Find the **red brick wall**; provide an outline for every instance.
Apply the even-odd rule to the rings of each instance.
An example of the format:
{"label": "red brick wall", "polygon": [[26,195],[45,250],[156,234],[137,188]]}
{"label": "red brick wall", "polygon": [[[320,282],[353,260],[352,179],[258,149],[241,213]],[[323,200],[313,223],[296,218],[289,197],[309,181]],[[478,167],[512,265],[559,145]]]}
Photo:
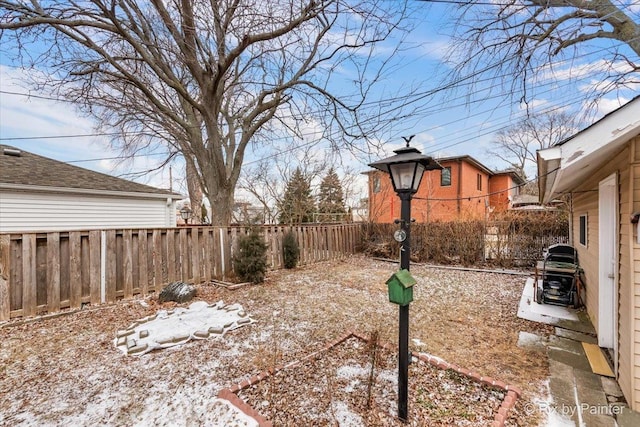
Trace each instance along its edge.
{"label": "red brick wall", "polygon": [[[490,187],[488,174],[471,164],[464,161],[460,161],[454,160],[440,162],[442,166],[451,168],[451,186],[441,186],[441,171],[437,170],[428,172],[424,175],[419,189],[412,201],[412,216],[417,222],[446,221],[458,219],[484,219],[486,212],[486,207]],[[375,171],[369,173],[369,213],[371,222],[390,223],[400,216],[400,200],[393,190],[390,178],[386,173]],[[373,192],[374,180],[379,180],[378,192]],[[477,187],[477,174],[481,175],[481,191]]]}

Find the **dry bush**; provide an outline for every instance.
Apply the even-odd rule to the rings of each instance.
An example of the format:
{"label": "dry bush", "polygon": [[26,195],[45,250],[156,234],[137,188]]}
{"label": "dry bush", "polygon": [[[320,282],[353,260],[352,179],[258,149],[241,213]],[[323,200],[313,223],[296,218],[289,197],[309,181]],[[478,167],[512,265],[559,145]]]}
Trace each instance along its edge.
{"label": "dry bush", "polygon": [[515,265],[535,265],[535,261],[541,259],[543,251],[546,247],[556,243],[568,243],[569,233],[569,224],[567,211],[559,211],[529,212],[515,211],[508,211],[495,216],[493,221],[487,223],[488,231],[499,236],[498,242],[499,250],[495,251],[495,256],[491,261],[498,265],[508,267]]}
{"label": "dry bush", "polygon": [[[447,265],[452,264],[469,266],[488,263],[507,268],[519,265],[534,265],[535,261],[541,258],[543,250],[551,244],[568,242],[569,229],[567,213],[562,211],[536,212],[509,211],[495,215],[492,221],[488,222],[477,220],[461,220],[445,222],[415,223],[411,224],[411,259],[415,262],[427,262]],[[369,256],[393,259],[399,257],[399,245],[393,238],[393,233],[399,226],[395,224],[382,224],[368,223],[362,227],[361,251]],[[487,247],[487,235],[491,235],[491,248]],[[484,256],[489,253],[489,260]]]}

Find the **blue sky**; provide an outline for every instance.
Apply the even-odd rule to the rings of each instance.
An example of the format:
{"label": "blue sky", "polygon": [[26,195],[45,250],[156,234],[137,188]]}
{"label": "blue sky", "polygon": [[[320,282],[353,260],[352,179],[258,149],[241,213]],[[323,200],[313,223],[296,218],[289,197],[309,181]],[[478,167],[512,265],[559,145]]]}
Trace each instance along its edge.
{"label": "blue sky", "polygon": [[[524,114],[523,105],[514,104],[508,92],[498,87],[483,86],[474,88],[462,87],[457,91],[439,91],[434,95],[425,97],[418,106],[419,113],[399,122],[385,135],[378,136],[383,140],[385,150],[368,155],[344,153],[343,159],[354,169],[367,170],[367,163],[389,154],[392,150],[402,145],[401,135],[416,135],[411,144],[428,154],[438,157],[470,155],[495,171],[509,166],[489,152],[494,133],[514,122]],[[117,153],[110,150],[107,136],[95,135],[94,123],[76,113],[73,105],[24,95],[31,92],[20,82],[24,71],[14,67],[4,58],[0,58],[0,142],[55,159],[118,176],[146,169],[154,165],[158,157],[140,157],[122,164],[115,160]],[[415,18],[418,25],[406,40],[410,47],[395,59],[396,67],[383,86],[390,94],[397,85],[414,86],[416,91],[428,93],[442,87],[444,74],[449,70],[442,60],[451,47],[443,26],[449,22],[448,10],[450,6],[437,4],[429,6],[425,5]],[[578,61],[557,64],[540,78],[531,104],[538,110],[560,108],[575,111],[581,111],[585,92],[598,83],[591,78],[592,70],[603,60],[597,55],[580,57]],[[606,97],[599,105],[594,119],[614,109],[634,95],[634,90]],[[155,173],[134,179],[139,182],[165,188],[169,187],[169,170],[166,168]],[[179,163],[173,170],[173,189],[186,194]],[[248,153],[247,162],[257,161],[264,153],[258,151]],[[640,13],[637,1],[633,7],[636,13]],[[362,189],[365,181],[362,177],[358,184]]]}

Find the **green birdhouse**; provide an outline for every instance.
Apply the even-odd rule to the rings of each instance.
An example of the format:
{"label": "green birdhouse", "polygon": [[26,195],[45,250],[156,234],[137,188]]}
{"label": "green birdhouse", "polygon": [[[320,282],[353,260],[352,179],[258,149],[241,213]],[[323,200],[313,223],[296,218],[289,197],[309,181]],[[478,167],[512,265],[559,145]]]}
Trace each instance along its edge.
{"label": "green birdhouse", "polygon": [[393,274],[387,281],[386,283],[388,287],[389,299],[390,302],[403,306],[408,304],[413,301],[413,287],[416,283],[416,281],[409,271],[405,269],[402,269]]}

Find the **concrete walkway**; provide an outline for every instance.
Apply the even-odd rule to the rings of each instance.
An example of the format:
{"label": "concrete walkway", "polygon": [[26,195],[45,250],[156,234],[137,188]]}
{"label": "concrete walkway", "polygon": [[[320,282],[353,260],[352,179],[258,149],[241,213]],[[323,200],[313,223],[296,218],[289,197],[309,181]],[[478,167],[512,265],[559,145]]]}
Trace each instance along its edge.
{"label": "concrete walkway", "polygon": [[596,333],[585,311],[553,306],[536,304],[532,299],[533,279],[529,279],[525,287],[518,312],[519,317],[534,321],[555,325],[555,333],[545,343],[550,369],[549,389],[553,401],[547,408],[542,408],[549,416],[547,425],[551,427],[561,426],[596,427],[640,427],[640,413],[630,410],[615,379],[593,373],[581,342],[597,344]]}

